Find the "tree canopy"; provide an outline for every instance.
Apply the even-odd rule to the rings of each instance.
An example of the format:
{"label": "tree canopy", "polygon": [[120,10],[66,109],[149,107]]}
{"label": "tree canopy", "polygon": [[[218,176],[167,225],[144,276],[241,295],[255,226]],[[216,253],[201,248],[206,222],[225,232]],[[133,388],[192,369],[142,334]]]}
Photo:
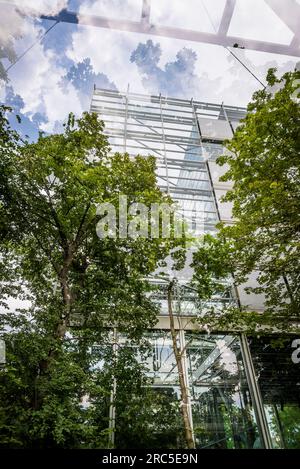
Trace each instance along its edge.
{"label": "tree canopy", "polygon": [[[115,326],[137,345],[145,328],[153,326],[157,320],[157,307],[149,298],[150,283],[145,278],[157,268],[178,241],[160,237],[99,238],[96,233],[98,204],[111,202],[118,208],[119,194],[127,194],[128,204],[142,202],[147,206],[156,203],[170,202],[170,198],[161,192],[156,183],[155,158],[138,156],[133,159],[127,154],[112,154],[103,131],[104,125],[95,114],[85,114],[79,119],[69,116],[64,133],[39,138],[34,144],[23,141],[9,127],[4,111],[1,115],[1,146],[0,207],[3,223],[1,227],[1,327],[7,350],[7,364],[1,372],[1,446],[72,447],[106,445],[108,428],[107,398],[110,394],[111,380],[103,380],[103,370],[94,367],[96,359],[90,348],[96,344],[110,344],[108,329]],[[18,300],[28,300],[27,305],[17,311],[5,310],[13,297]],[[94,394],[99,405],[98,413],[91,415]],[[126,390],[126,368],[124,368],[124,393],[130,396],[129,383]],[[85,396],[90,396],[90,404],[87,409],[81,404]],[[140,365],[133,359],[132,372],[135,364],[137,374]],[[139,400],[141,407],[146,403]]]}
{"label": "tree canopy", "polygon": [[269,87],[254,94],[252,102],[248,105],[247,114],[236,131],[233,138],[226,145],[229,152],[217,160],[221,164],[226,164],[230,167],[221,180],[233,182],[233,188],[228,191],[223,200],[233,202],[232,214],[235,222],[233,226],[224,226],[220,234],[233,244],[235,252],[233,259],[235,272],[240,282],[253,271],[257,272],[259,286],[254,291],[265,295],[266,313],[274,313],[278,316],[299,316],[300,292],[300,143],[299,125],[300,121],[300,109],[298,100],[300,71],[286,73],[281,79],[276,78],[275,70],[270,69],[267,78]]}
{"label": "tree canopy", "polygon": [[[0,113],[0,214],[1,218],[0,245],[0,326],[7,349],[7,363],[1,371],[0,390],[0,447],[106,447],[112,430],[108,415],[113,401],[118,413],[117,445],[124,448],[134,442],[141,447],[146,444],[141,435],[155,446],[170,447],[175,440],[182,446],[194,447],[187,407],[187,392],[182,365],[183,351],[178,348],[173,308],[176,279],[169,281],[166,297],[170,320],[170,328],[181,393],[181,410],[176,396],[151,390],[145,363],[152,353],[143,337],[145,330],[156,324],[159,305],[149,295],[153,288],[146,278],[164,264],[170,252],[179,267],[184,263],[186,238],[165,238],[160,231],[158,237],[99,237],[96,228],[101,217],[96,208],[102,203],[115,205],[117,220],[121,194],[126,194],[128,205],[141,203],[150,208],[152,204],[172,203],[171,199],[157,187],[155,158],[138,156],[132,158],[126,153],[111,153],[102,122],[96,115],[85,113],[79,120],[70,114],[63,133],[40,137],[36,143],[28,143],[9,127],[5,107]],[[198,321],[218,330],[236,326],[252,333],[270,320],[275,325],[299,317],[300,283],[299,240],[300,222],[300,143],[299,134],[300,112],[297,97],[299,72],[287,73],[279,80],[271,69],[267,77],[269,87],[254,94],[246,115],[227,146],[228,152],[217,160],[229,168],[221,180],[234,182],[224,199],[233,203],[234,225],[221,225],[217,236],[204,235],[194,252],[192,265],[194,273],[190,288],[196,292],[197,301],[208,301],[212,306],[206,315],[199,311]],[[254,270],[258,276],[258,286],[251,289],[266,296],[266,309],[263,315],[243,310],[237,302],[221,310],[211,300],[216,294],[229,292],[232,286],[244,283]],[[122,336],[122,344],[116,352],[111,332],[115,327]],[[10,308],[11,299],[28,301],[13,312]],[[117,393],[111,394],[116,378],[119,384]],[[95,353],[95,345],[99,345],[99,353]]]}
{"label": "tree canopy", "polygon": [[[204,235],[193,257],[194,276],[193,283],[200,300],[210,299],[215,294],[224,292],[228,286],[236,300],[235,304],[212,305],[198,316],[197,322],[211,330],[230,329],[255,334],[265,331],[294,330],[294,320],[299,318],[300,292],[300,143],[299,126],[300,122],[299,89],[300,71],[285,73],[281,78],[276,78],[275,69],[270,69],[267,76],[268,87],[255,93],[247,108],[246,116],[241,121],[232,139],[225,142],[226,152],[216,160],[218,164],[226,167],[226,173],[219,179],[232,182],[232,187],[223,198],[223,201],[232,203],[233,224],[219,223],[216,236]],[[246,305],[240,305],[236,287],[241,286],[253,275],[257,276],[257,284],[245,288],[248,293],[263,294],[265,299],[263,314],[252,310]]]}

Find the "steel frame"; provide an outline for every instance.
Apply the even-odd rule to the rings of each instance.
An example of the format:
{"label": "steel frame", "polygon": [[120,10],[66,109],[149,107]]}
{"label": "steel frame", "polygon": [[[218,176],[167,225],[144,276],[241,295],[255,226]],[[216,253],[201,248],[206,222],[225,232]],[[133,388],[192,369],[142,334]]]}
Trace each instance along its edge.
{"label": "steel frame", "polygon": [[253,403],[254,403],[257,422],[260,432],[263,444],[266,449],[273,449],[272,441],[269,429],[268,423],[264,409],[263,402],[253,363],[249,346],[247,338],[243,333],[240,337],[241,351],[245,368],[245,371],[248,384]]}
{"label": "steel frame", "polygon": [[106,124],[105,133],[110,139],[110,143],[114,151],[126,151],[132,155],[140,154],[145,155],[154,154],[157,158],[157,168],[158,182],[162,190],[166,191],[183,208],[185,217],[188,223],[197,221],[204,226],[206,231],[214,231],[214,226],[218,219],[218,209],[215,198],[211,178],[206,160],[203,156],[205,150],[210,155],[223,153],[222,141],[202,138],[198,122],[199,117],[212,118],[216,121],[239,121],[245,114],[245,109],[233,106],[227,106],[190,100],[177,99],[160,96],[151,96],[127,92],[123,93],[116,91],[99,89],[95,87],[90,110],[100,114]]}
{"label": "steel frame", "polygon": [[283,10],[282,0],[264,0],[267,4],[287,27],[294,33],[293,38],[289,45],[284,44],[243,38],[243,37],[228,35],[230,25],[236,6],[236,0],[226,0],[226,2],[221,21],[217,31],[213,33],[166,26],[157,25],[151,22],[151,0],[143,0],[140,21],[125,20],[120,18],[110,18],[102,16],[86,15],[80,15],[74,11],[62,10],[57,16],[44,15],[40,18],[49,20],[97,27],[138,33],[156,36],[160,36],[185,40],[196,42],[213,44],[228,47],[238,47],[246,49],[285,55],[300,57],[300,5],[294,0],[284,0],[284,8]]}
{"label": "steel frame", "polygon": [[[229,127],[232,121],[240,120],[245,114],[245,109],[209,103],[176,99],[159,96],[149,96],[132,93],[95,89],[90,110],[100,114],[107,126],[104,131],[110,139],[112,150],[119,147],[133,156],[143,150],[158,155],[158,173],[162,172],[159,183],[160,187],[181,203],[189,202],[192,206],[187,217],[192,218],[197,210],[194,197],[203,202],[207,198],[211,205],[211,211],[205,211],[212,217],[210,223],[206,224],[206,231],[214,229],[214,224],[220,220],[220,216],[208,162],[201,160],[201,150],[204,144],[198,117],[226,121]],[[217,296],[202,305],[197,302],[195,294],[186,283],[185,279],[179,279],[176,291],[174,309],[179,321],[179,334],[181,349],[185,351],[186,346],[185,331],[180,320],[185,317],[192,317],[196,311],[201,314],[213,303],[215,307],[236,304],[238,300],[235,296],[230,280],[228,280],[228,295],[223,297]],[[263,446],[267,448],[273,448],[268,426],[249,348],[246,337],[241,333],[240,344],[247,382],[254,407],[257,422]],[[168,314],[164,303],[166,295],[166,281],[159,280],[154,274],[152,281],[157,288],[151,295],[152,299],[160,304],[160,317]],[[190,391],[191,383],[187,372],[186,351],[183,357],[185,378],[188,390],[189,415],[193,423]],[[207,184],[207,190],[192,187],[193,178],[197,183],[202,182]],[[210,142],[211,150],[215,146],[221,146],[221,141]],[[188,155],[191,148],[197,153]],[[229,335],[227,339],[231,344],[233,338]],[[178,172],[172,175],[173,168]],[[109,119],[113,115],[117,119]],[[171,134],[175,127],[176,133]],[[208,360],[202,366],[207,366]]]}

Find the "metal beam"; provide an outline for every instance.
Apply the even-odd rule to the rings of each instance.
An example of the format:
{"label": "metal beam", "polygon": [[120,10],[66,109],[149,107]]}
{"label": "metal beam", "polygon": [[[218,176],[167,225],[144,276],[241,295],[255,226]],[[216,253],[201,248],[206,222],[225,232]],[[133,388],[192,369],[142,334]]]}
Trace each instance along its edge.
{"label": "metal beam", "polygon": [[300,5],[294,0],[284,0],[284,2],[281,0],[264,0],[267,4],[275,13],[288,27],[297,36],[300,32]]}
{"label": "metal beam", "polygon": [[[247,49],[278,54],[300,57],[300,5],[294,0],[284,0],[284,9],[282,0],[264,0],[281,20],[294,32],[295,36],[289,45],[264,41],[248,39],[236,36],[228,36],[227,34],[235,8],[236,0],[227,0],[225,6],[218,32],[216,33],[211,33],[159,25],[152,24],[150,21],[151,0],[143,0],[140,21],[135,21],[112,18],[102,16],[84,15],[64,9],[58,14],[54,16],[48,15],[42,15],[41,18],[49,20],[104,28],[172,38],[212,44],[228,47],[238,44],[238,46]],[[32,15],[32,11],[22,7],[22,14]],[[12,4],[5,1],[0,1],[1,4]]]}
{"label": "metal beam", "polygon": [[288,26],[290,30],[294,32],[294,36],[289,46],[291,48],[300,50],[299,45],[300,47],[300,5],[294,0],[284,0],[284,8],[283,5],[282,0],[265,0],[267,4],[284,23]]}
{"label": "metal beam", "polygon": [[148,24],[150,23],[150,14],[151,4],[151,0],[143,0],[142,10],[141,21]]}
{"label": "metal beam", "polygon": [[235,341],[235,337],[231,336],[224,336],[223,341],[224,339],[224,343],[220,348],[219,346],[215,346],[208,356],[201,364],[193,373],[193,382],[194,382],[204,374],[216,361],[221,356],[225,349],[225,347],[230,347],[231,344]]}
{"label": "metal beam", "polygon": [[236,0],[227,0],[225,6],[222,17],[218,32],[219,36],[220,35],[226,36],[230,25],[231,20],[233,15],[236,2]]}
{"label": "metal beam", "polygon": [[246,336],[243,333],[241,336],[241,350],[243,361],[245,368],[245,372],[250,393],[254,407],[259,430],[261,438],[263,444],[266,449],[271,449],[273,448],[271,435],[270,434],[269,427],[259,386],[254,367],[249,346]]}
{"label": "metal beam", "polygon": [[[144,20],[140,21],[135,21],[89,15],[80,15],[74,12],[63,10],[56,16],[42,15],[40,18],[50,20],[111,29],[172,38],[212,44],[228,47],[232,47],[235,43],[246,49],[285,55],[295,56],[300,57],[300,48],[278,43],[274,43],[257,40],[246,39],[235,36],[228,36],[224,35],[227,25],[226,21],[221,22],[221,32],[215,33],[210,33],[166,26],[156,25],[152,24],[146,20],[149,10],[149,3],[144,1]],[[229,2],[226,8],[228,20],[233,7],[233,3]]]}

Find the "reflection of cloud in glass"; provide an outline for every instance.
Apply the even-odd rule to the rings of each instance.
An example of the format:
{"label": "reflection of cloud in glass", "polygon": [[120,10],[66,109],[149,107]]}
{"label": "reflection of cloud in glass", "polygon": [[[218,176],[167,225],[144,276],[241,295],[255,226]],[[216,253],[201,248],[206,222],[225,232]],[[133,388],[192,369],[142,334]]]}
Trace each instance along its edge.
{"label": "reflection of cloud in glass", "polygon": [[207,86],[207,82],[214,83],[216,88],[219,84],[219,80],[209,80],[207,76],[198,76],[195,71],[197,58],[197,54],[193,49],[184,47],[176,53],[175,60],[167,62],[163,68],[159,67],[162,51],[160,43],[155,43],[150,39],[143,43],[140,42],[136,48],[132,53],[130,59],[132,63],[135,63],[142,78],[143,85],[148,92],[153,93],[161,93],[166,96],[182,97],[183,96],[197,96],[199,93],[199,88],[203,87],[204,90]]}
{"label": "reflection of cloud in glass", "polygon": [[241,398],[240,389],[240,383],[239,383],[234,387],[234,391],[232,395],[233,396],[231,396],[234,403],[238,408],[243,408],[243,403]]}
{"label": "reflection of cloud in glass", "polygon": [[[125,19],[133,21],[139,21],[141,14],[142,0],[86,0],[81,2],[79,11],[80,15],[88,15],[102,16],[114,19],[119,18]],[[80,16],[79,17],[79,23],[80,21]]]}
{"label": "reflection of cloud in glass", "polygon": [[236,356],[232,350],[227,346],[225,341],[224,339],[220,339],[216,341],[216,344],[220,351],[220,362],[223,367],[223,369],[227,371],[231,374],[233,375],[237,373],[238,369]]}

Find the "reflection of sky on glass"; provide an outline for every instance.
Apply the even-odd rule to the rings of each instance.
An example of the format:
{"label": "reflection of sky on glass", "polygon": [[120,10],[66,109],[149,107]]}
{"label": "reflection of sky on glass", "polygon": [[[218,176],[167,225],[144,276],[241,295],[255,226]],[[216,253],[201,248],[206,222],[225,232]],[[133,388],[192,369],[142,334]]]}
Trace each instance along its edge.
{"label": "reflection of sky on glass", "polygon": [[284,44],[289,44],[293,36],[293,33],[280,19],[264,1],[260,0],[251,0],[251,17],[249,14],[249,2],[242,0],[237,0],[235,9],[229,29],[228,34],[234,36],[239,36],[244,38],[261,40],[271,42],[276,42]]}
{"label": "reflection of sky on glass", "polygon": [[[37,127],[47,132],[60,131],[62,122],[70,110],[79,115],[84,109],[88,111],[94,83],[98,88],[111,88],[125,91],[130,84],[130,91],[151,94],[160,94],[183,98],[238,105],[246,105],[259,84],[223,47],[177,39],[84,26],[80,25],[80,14],[101,15],[108,18],[138,21],[142,10],[142,0],[14,0],[20,9],[25,8],[35,11],[35,17],[20,15],[11,5],[1,6],[0,31],[0,42],[13,48],[18,56],[38,40],[39,35],[52,25],[52,21],[39,19],[39,14],[54,14],[66,7],[78,13],[79,25],[62,23],[58,24],[15,65],[8,72],[9,83],[1,83],[0,98],[5,103],[9,98],[12,104],[19,102],[18,110],[26,125],[24,132],[36,139]],[[219,27],[226,0],[187,0],[152,0],[149,23],[211,32]],[[238,0],[228,33],[287,44],[292,37],[292,32],[275,14],[263,0]],[[263,81],[269,66],[277,66],[280,73],[294,68],[297,58],[259,52],[236,49],[235,52]],[[8,59],[4,58],[3,63],[6,68],[9,64]]]}
{"label": "reflection of sky on glass", "polygon": [[219,348],[220,352],[220,362],[223,367],[223,369],[233,375],[237,373],[238,369],[237,365],[237,361],[235,353],[227,346],[225,341],[224,339],[220,339],[216,341],[217,347]]}

